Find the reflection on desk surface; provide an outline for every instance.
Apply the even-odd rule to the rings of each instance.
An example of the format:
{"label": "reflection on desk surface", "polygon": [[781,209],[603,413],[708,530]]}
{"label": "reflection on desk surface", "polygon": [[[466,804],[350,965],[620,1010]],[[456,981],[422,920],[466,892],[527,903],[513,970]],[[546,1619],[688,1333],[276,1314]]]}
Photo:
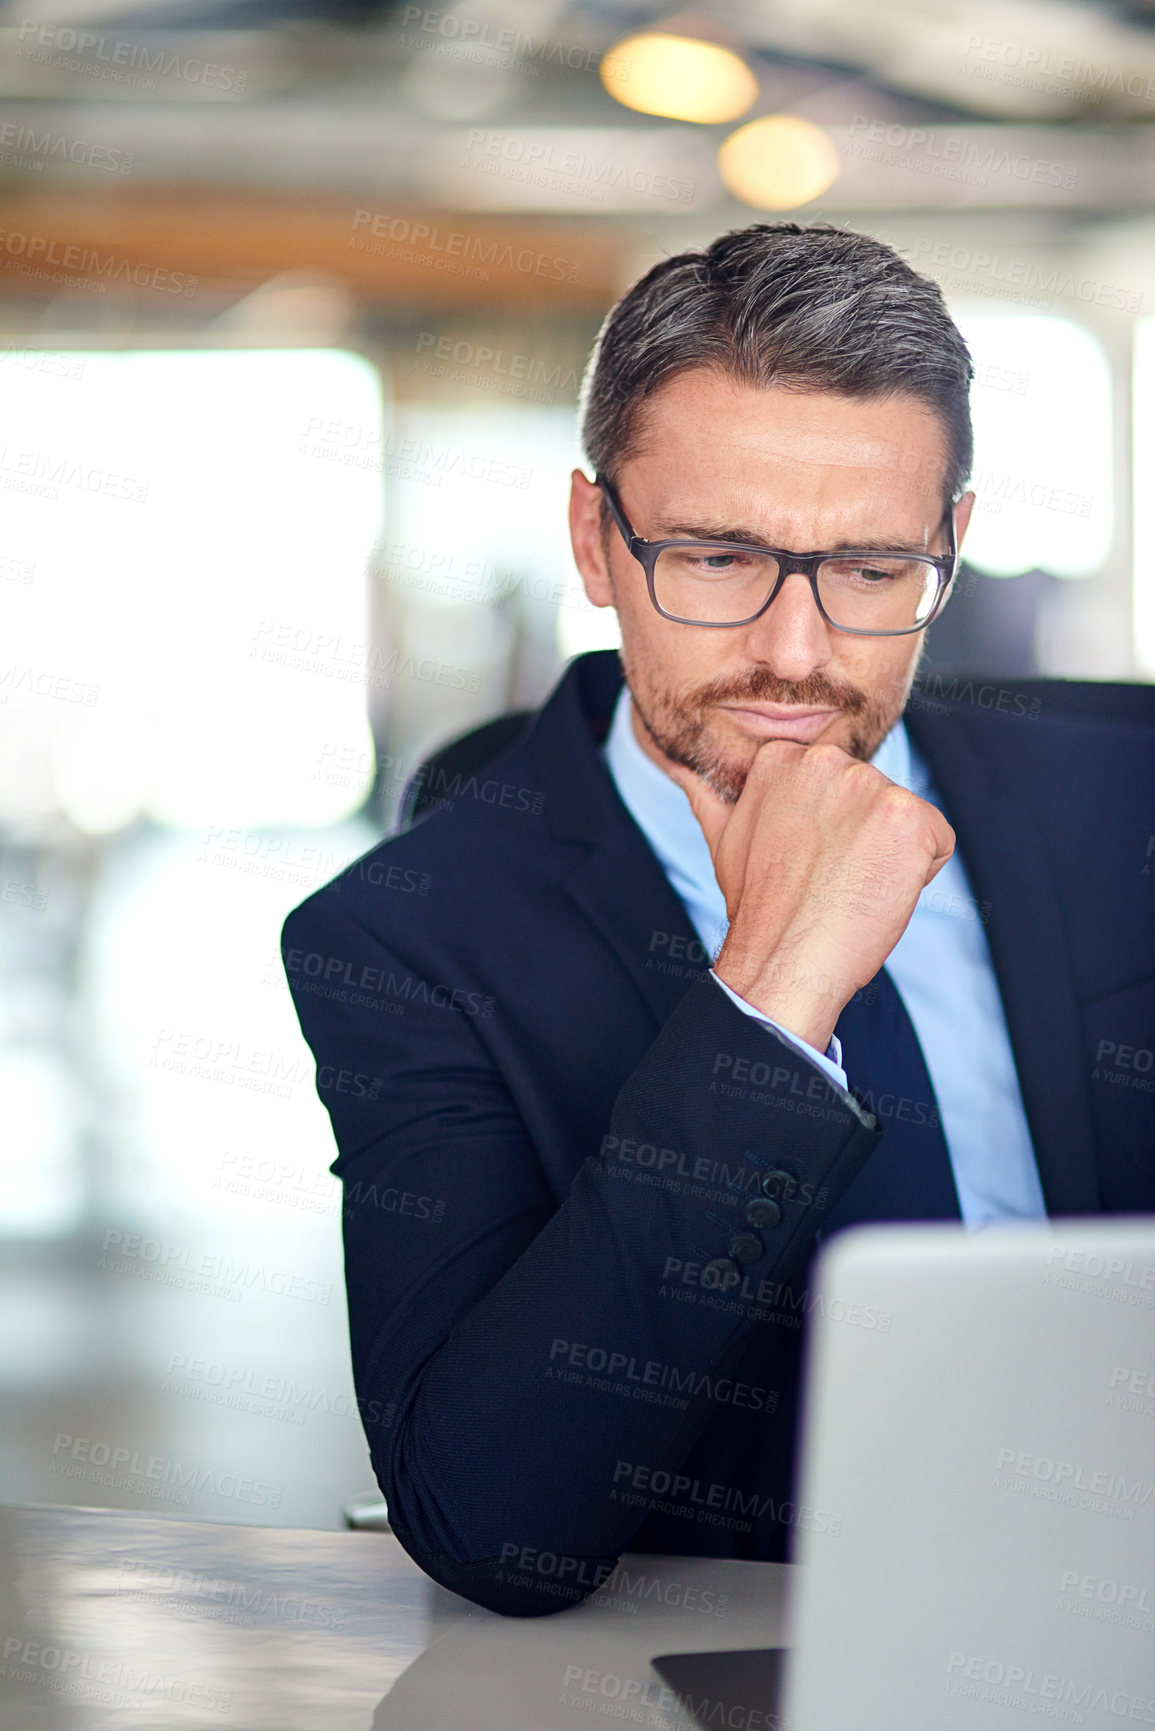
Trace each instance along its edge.
{"label": "reflection on desk surface", "polygon": [[664,1731],[691,1731],[692,1722],[649,1663],[653,1654],[776,1645],[785,1635],[786,1566],[726,1560],[627,1556],[594,1599],[553,1617],[515,1621],[476,1608],[428,1581],[391,1535],[288,1530],[186,1523],[116,1511],[37,1508],[0,1510],[0,1722],[6,1731],[167,1731],[168,1727],[254,1731],[536,1731],[589,1724],[591,1714]]}

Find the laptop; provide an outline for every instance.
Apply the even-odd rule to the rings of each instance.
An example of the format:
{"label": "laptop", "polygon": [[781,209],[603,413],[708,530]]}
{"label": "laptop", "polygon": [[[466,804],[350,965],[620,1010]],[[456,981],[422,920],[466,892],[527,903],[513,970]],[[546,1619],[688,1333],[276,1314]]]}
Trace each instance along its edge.
{"label": "laptop", "polygon": [[[688,1706],[706,1700],[717,1722],[806,1731],[1003,1731],[1046,1720],[1095,1727],[1155,1723],[1155,1218],[1125,1217],[997,1226],[973,1234],[953,1225],[857,1227],[832,1239],[816,1260],[814,1286],[823,1294],[807,1348],[800,1501],[838,1514],[837,1530],[800,1532],[789,1650],[658,1656],[653,1665]],[[889,1329],[861,1326],[870,1309],[891,1314]]]}

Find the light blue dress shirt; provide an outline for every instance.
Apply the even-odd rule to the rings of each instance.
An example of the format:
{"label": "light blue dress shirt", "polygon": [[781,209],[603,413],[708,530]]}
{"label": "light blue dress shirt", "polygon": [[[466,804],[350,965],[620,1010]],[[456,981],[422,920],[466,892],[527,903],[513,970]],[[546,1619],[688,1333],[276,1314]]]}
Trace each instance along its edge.
{"label": "light blue dress shirt", "polygon": [[[985,909],[977,906],[957,851],[922,893],[908,926],[885,964],[914,1026],[933,1085],[965,1225],[972,1230],[1000,1220],[1045,1219],[1046,1211],[1000,996],[985,935]],[[622,687],[604,754],[620,797],[651,846],[709,955],[716,956],[729,929],[724,900],[716,881],[708,846],[685,792],[645,754],[634,735],[628,688]],[[890,779],[938,806],[928,772],[900,720],[871,760]],[[743,1012],[772,1028],[845,1088],[847,1082],[837,1038],[825,1055],[775,1024],[714,976],[715,981]]]}

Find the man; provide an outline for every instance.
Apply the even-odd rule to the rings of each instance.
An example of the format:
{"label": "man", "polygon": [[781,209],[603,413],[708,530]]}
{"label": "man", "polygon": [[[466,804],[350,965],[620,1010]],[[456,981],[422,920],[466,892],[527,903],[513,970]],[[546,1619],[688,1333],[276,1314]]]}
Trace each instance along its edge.
{"label": "man", "polygon": [[[961,1219],[967,1224],[1152,1207],[1152,883],[1143,870],[1150,824],[1151,752],[1141,689],[1087,690],[1082,721],[1056,695],[966,686],[957,701],[908,703],[927,626],[945,602],[970,513],[969,355],[934,286],[870,236],[774,222],[657,264],[610,312],[587,375],[583,436],[597,480],[573,475],[572,548],[591,600],[619,611],[623,656],[579,657],[539,715],[451,803],[372,851],[288,918],[284,959],[340,1152],[353,1361],[366,1433],[397,1537],[431,1576],[482,1604],[517,1615],[557,1610],[595,1589],[623,1549],[784,1559],[798,1527],[837,1531],[837,1511],[800,1508],[791,1496],[800,1342],[807,1315],[838,1302],[807,1276],[816,1241],[853,1221]],[[886,1315],[845,1313],[847,1326],[887,1328]]]}

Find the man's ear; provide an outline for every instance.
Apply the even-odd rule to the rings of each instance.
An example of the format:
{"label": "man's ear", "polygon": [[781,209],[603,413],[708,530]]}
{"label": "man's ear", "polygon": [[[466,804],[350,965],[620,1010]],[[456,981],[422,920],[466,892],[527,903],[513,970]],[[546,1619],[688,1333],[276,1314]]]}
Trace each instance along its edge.
{"label": "man's ear", "polygon": [[975,503],[976,496],[973,491],[967,491],[954,507],[955,519],[956,543],[961,553],[962,544],[970,521]]}
{"label": "man's ear", "polygon": [[614,594],[605,554],[602,513],[603,492],[578,469],[572,472],[569,520],[573,556],[588,598],[595,607],[614,606]]}

